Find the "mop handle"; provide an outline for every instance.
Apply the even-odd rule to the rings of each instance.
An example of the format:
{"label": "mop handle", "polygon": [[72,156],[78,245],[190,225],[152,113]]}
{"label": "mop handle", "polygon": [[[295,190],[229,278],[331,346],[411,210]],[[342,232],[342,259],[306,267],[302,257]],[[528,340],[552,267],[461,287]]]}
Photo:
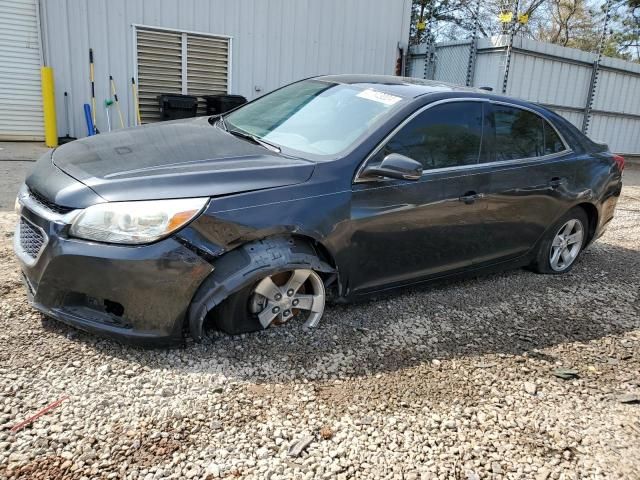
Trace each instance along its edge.
{"label": "mop handle", "polygon": [[67,129],[67,137],[70,137],[70,124],[69,115],[68,96],[68,92],[65,91],[64,94],[65,115],[66,119]]}
{"label": "mop handle", "polygon": [[142,125],[140,112],[138,98],[136,84],[135,79],[133,76],[131,80],[132,82],[132,87],[134,102],[135,109],[136,113],[137,125]]}
{"label": "mop handle", "polygon": [[95,93],[94,70],[94,62],[93,51],[90,47],[89,51],[90,69],[91,95],[92,97],[92,113],[93,127],[97,134],[96,115],[96,106]]}
{"label": "mop handle", "polygon": [[110,75],[109,77],[111,85],[112,92],[115,102],[119,117],[122,129],[123,128],[125,127],[123,117],[119,103],[118,94],[117,96],[115,82],[112,76]]}

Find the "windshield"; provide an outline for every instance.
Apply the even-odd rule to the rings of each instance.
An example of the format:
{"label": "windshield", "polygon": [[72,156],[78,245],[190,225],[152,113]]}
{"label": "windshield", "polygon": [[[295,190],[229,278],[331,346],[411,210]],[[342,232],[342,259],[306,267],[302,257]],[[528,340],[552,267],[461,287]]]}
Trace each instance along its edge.
{"label": "windshield", "polygon": [[306,80],[285,87],[244,106],[225,117],[225,122],[229,130],[239,130],[276,145],[307,153],[324,156],[334,155],[348,149],[360,137],[402,100],[402,98],[365,87],[314,80]]}

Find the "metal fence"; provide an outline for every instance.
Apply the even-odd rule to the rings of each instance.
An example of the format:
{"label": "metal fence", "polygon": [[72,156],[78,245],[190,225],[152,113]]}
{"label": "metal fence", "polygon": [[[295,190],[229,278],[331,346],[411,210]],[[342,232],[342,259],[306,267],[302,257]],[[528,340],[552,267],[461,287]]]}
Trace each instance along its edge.
{"label": "metal fence", "polygon": [[[596,141],[606,142],[614,152],[630,155],[640,155],[640,64],[604,57],[597,63],[597,54],[540,42],[516,36],[510,53],[507,34],[490,38],[477,39],[477,48],[472,49],[472,40],[440,43],[427,47],[421,45],[410,50],[407,65],[407,74],[414,77],[425,78],[461,85],[467,84],[467,77],[470,72],[470,85],[490,87],[500,94],[505,86],[505,94],[541,104],[550,108],[566,118]],[[504,85],[506,67],[509,61],[509,66],[506,85]],[[471,72],[467,71],[471,60]]]}

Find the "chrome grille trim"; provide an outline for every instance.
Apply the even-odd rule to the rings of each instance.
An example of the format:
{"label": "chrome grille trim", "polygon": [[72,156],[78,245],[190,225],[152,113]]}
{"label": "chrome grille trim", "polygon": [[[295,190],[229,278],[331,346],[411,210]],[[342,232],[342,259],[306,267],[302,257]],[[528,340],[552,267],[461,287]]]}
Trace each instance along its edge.
{"label": "chrome grille trim", "polygon": [[27,186],[23,184],[18,193],[17,200],[17,212],[15,213],[21,214],[22,208],[26,208],[38,216],[48,221],[62,225],[71,224],[81,210],[78,209],[69,211],[65,213],[57,212],[48,207],[47,205],[32,194]]}
{"label": "chrome grille trim", "polygon": [[37,203],[44,208],[56,213],[65,215],[64,214],[68,213],[73,210],[73,208],[60,206],[46,199],[44,196],[33,190],[28,188],[27,190],[30,197]]}

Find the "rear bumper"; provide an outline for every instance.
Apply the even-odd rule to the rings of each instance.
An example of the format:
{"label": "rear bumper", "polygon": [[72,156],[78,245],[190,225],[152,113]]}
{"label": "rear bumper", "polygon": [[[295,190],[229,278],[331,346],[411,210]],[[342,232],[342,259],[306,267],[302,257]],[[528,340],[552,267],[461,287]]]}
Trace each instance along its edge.
{"label": "rear bumper", "polygon": [[599,220],[592,238],[591,243],[601,237],[606,232],[607,228],[614,216],[617,203],[621,193],[622,183],[619,181],[608,190],[608,193],[603,200],[601,206],[598,217]]}
{"label": "rear bumper", "polygon": [[23,206],[20,219],[43,233],[45,239],[36,256],[32,250],[30,256],[20,244],[20,222],[17,227],[14,247],[20,263],[29,298],[35,308],[47,315],[80,329],[126,342],[148,345],[174,344],[182,341],[185,314],[197,288],[213,269],[209,263],[174,239],[169,238],[150,245],[132,247],[100,244],[69,238],[66,234],[69,225],[45,219]]}

